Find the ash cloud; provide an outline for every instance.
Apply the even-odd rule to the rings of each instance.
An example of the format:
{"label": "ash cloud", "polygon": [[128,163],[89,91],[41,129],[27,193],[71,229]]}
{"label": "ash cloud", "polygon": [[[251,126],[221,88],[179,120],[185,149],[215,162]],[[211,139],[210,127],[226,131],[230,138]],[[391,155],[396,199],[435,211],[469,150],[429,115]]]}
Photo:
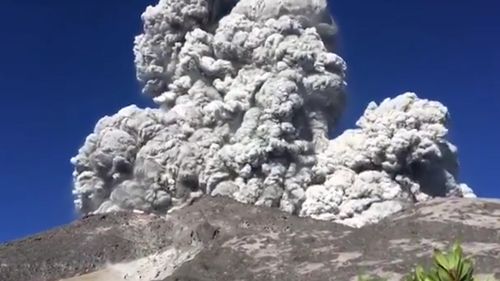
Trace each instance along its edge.
{"label": "ash cloud", "polygon": [[148,7],[142,16],[145,33],[136,37],[134,49],[138,80],[144,85],[143,92],[158,104],[159,109],[145,109],[129,106],[114,115],[102,118],[72,162],[75,167],[73,192],[77,209],[83,214],[127,210],[139,210],[156,213],[164,213],[191,198],[203,194],[228,196],[245,203],[275,207],[290,213],[359,226],[376,221],[403,208],[407,202],[423,201],[435,196],[474,196],[471,188],[457,182],[458,165],[456,148],[446,140],[448,111],[441,103],[420,99],[410,92],[378,104],[372,103],[358,122],[358,128],[348,131],[332,141],[327,135],[334,129],[346,106],[346,63],[334,51],[334,40],[337,28],[329,13],[326,1],[276,0],[161,0],[156,6]]}

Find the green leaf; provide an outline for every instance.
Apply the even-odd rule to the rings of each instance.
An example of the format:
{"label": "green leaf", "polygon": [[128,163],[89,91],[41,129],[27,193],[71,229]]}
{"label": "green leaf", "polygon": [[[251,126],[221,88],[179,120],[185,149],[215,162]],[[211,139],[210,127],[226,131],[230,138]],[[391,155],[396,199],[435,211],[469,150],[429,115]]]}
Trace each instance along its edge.
{"label": "green leaf", "polygon": [[438,280],[443,281],[455,281],[451,275],[450,272],[442,268],[438,268],[437,271]]}
{"label": "green leaf", "polygon": [[463,256],[463,251],[460,245],[460,242],[458,241],[456,241],[453,246],[452,249],[453,253],[457,256]]}
{"label": "green leaf", "polygon": [[434,269],[430,269],[432,270],[428,273],[427,278],[431,280],[432,281],[440,281],[440,279],[438,275],[437,271],[434,267]]}
{"label": "green leaf", "polygon": [[422,266],[420,266],[420,265],[416,267],[414,275],[415,275],[417,280],[419,281],[423,281],[425,279],[425,275],[426,275],[424,270]]}
{"label": "green leaf", "polygon": [[436,264],[437,265],[442,268],[445,269],[451,268],[450,267],[449,262],[447,258],[441,251],[437,250],[435,250],[434,255],[434,260]]}
{"label": "green leaf", "polygon": [[462,281],[470,281],[472,277],[473,271],[472,263],[468,262],[469,261],[464,261],[461,265],[461,270],[459,274],[459,280]]}
{"label": "green leaf", "polygon": [[449,262],[450,268],[449,268],[450,270],[454,269],[456,271],[458,270],[460,265],[462,261],[462,255],[460,251],[454,251],[450,253]]}

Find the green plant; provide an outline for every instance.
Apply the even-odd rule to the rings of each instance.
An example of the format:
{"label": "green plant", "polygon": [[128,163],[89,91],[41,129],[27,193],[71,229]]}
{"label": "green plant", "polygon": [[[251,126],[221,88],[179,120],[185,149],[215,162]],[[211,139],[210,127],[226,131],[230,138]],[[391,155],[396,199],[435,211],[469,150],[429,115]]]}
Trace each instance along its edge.
{"label": "green plant", "polygon": [[448,253],[444,253],[439,250],[435,250],[433,259],[434,263],[430,270],[427,273],[422,266],[417,266],[414,272],[407,277],[405,281],[474,281],[473,273],[474,272],[472,259],[463,257],[463,251],[459,242],[455,242],[451,249]]}
{"label": "green plant", "polygon": [[[473,273],[474,271],[472,258],[468,257],[464,257],[462,248],[457,240],[453,245],[450,251],[446,253],[436,249],[433,256],[433,264],[427,272],[422,266],[418,266],[406,277],[405,281],[474,281]],[[359,276],[358,281],[381,281],[381,278],[372,278],[364,276]]]}

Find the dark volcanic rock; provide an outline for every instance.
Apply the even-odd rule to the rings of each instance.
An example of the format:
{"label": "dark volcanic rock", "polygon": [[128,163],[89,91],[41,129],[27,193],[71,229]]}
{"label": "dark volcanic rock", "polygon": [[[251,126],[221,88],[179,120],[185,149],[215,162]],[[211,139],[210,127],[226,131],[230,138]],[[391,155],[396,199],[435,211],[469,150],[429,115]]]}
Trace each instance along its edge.
{"label": "dark volcanic rock", "polygon": [[120,213],[87,217],[69,226],[19,241],[0,246],[0,280],[25,281],[65,280],[70,281],[155,280],[174,281],[272,280],[353,280],[360,273],[389,277],[390,280],[398,280],[418,263],[428,264],[434,248],[446,248],[456,239],[460,240],[466,253],[474,257],[477,273],[500,277],[500,201],[471,199],[437,199],[421,204],[377,224],[355,229],[333,223],[295,217],[272,209],[240,204],[229,199],[205,197],[191,205],[176,211],[164,218],[145,214]]}
{"label": "dark volcanic rock", "polygon": [[128,213],[116,213],[86,217],[68,226],[31,237],[27,239],[10,243],[0,246],[0,280],[55,280],[97,270],[107,263],[114,263],[137,258],[158,251],[160,246],[170,242],[170,237],[156,234],[167,232],[172,225],[158,217]]}

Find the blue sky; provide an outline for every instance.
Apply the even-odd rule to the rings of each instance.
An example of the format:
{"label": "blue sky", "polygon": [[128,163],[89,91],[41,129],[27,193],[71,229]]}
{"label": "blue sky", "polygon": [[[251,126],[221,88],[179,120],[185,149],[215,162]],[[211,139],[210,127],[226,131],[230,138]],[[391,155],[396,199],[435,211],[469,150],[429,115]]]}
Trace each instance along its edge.
{"label": "blue sky", "polygon": [[[0,6],[0,93],[2,97],[0,116],[0,191],[0,241],[15,239],[59,225],[67,223],[74,219],[71,191],[71,172],[70,157],[74,155],[99,118],[129,104],[150,105],[148,100],[140,96],[133,63],[132,47],[133,37],[141,31],[140,15],[150,1],[97,0],[73,1],[3,0]],[[467,183],[482,197],[500,197],[500,189],[496,184],[500,166],[500,68],[500,2],[496,0],[454,1],[407,0],[402,1],[331,0],[333,13],[341,29],[339,51],[349,64],[349,109],[343,121],[342,128],[352,127],[370,100],[378,100],[407,91],[414,91],[422,97],[439,100],[449,107],[452,117],[450,138],[459,148],[462,167],[461,180]]]}

